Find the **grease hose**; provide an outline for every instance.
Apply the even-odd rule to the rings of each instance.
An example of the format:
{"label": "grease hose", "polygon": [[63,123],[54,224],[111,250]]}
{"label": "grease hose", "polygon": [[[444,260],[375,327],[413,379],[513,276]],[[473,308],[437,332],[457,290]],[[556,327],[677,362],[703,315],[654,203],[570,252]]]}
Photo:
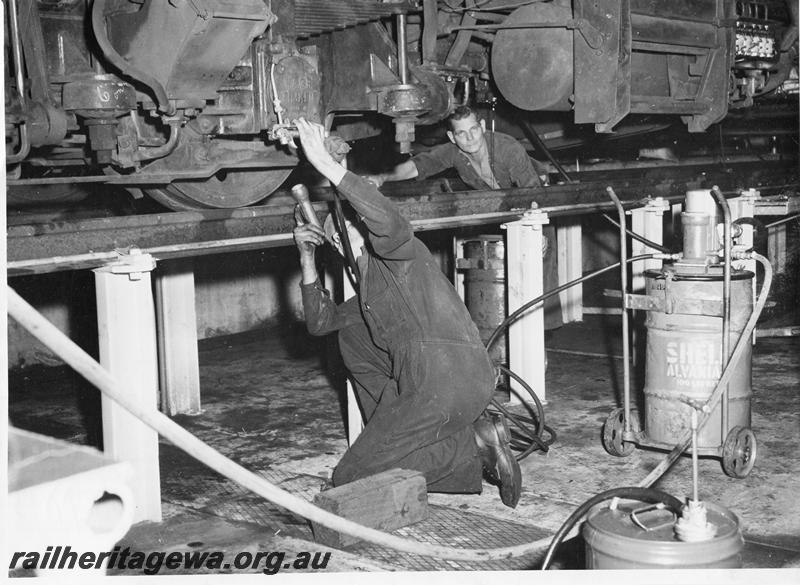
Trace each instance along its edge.
{"label": "grease hose", "polygon": [[[119,384],[113,376],[81,348],[39,313],[10,287],[8,287],[8,313],[30,333],[53,351],[104,394],[182,450],[224,476],[291,512],[336,531],[376,544],[411,554],[463,561],[493,561],[540,554],[551,542],[550,536],[516,546],[488,549],[455,548],[410,540],[367,527],[324,510],[301,498],[281,489],[220,453],[157,410],[145,409],[132,402],[117,388]],[[765,304],[772,278],[772,269],[765,257],[752,253],[753,257],[765,266],[765,278],[759,298],[716,387],[706,405],[708,412],[717,404],[733,372],[733,365],[740,359],[760,313]],[[687,435],[638,486],[647,488],[661,476],[687,447],[691,439]],[[700,428],[709,419],[705,408],[699,422]],[[576,284],[586,279],[580,278],[570,284]]]}
{"label": "grease hose", "polygon": [[[511,448],[520,452],[515,458],[520,461],[538,449],[547,452],[550,445],[555,442],[557,435],[555,430],[545,424],[544,410],[540,400],[531,386],[512,370],[501,365],[496,365],[499,371],[511,377],[521,384],[532,398],[537,411],[535,419],[512,413],[497,400],[493,398],[491,402],[492,406],[506,417],[518,430],[512,429]],[[548,291],[524,304],[503,320],[490,335],[486,343],[487,351],[496,342],[500,334],[529,310],[551,297],[567,289],[618,267],[622,263],[618,262],[582,276]],[[645,254],[629,258],[627,262],[632,262],[652,258],[655,254]],[[527,425],[536,423],[536,430],[530,429]],[[544,431],[549,434],[548,440],[543,437]],[[524,438],[520,439],[513,433],[518,433]]]}
{"label": "grease hose", "polygon": [[488,561],[512,558],[539,553],[549,544],[551,538],[544,538],[528,543],[504,548],[486,549],[461,549],[410,540],[367,527],[324,510],[305,500],[282,489],[238,464],[211,447],[157,410],[141,408],[118,389],[119,384],[114,377],[82,349],[39,313],[10,287],[8,287],[8,313],[35,337],[55,352],[69,365],[93,384],[105,395],[185,452],[226,477],[289,511],[336,531],[376,544],[411,554],[466,561]]}

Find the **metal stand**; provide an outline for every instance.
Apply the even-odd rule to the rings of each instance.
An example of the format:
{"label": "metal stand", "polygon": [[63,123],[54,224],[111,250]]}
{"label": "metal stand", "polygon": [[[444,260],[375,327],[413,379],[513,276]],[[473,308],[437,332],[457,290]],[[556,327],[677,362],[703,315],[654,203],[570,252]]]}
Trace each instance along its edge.
{"label": "metal stand", "polygon": [[[158,398],[158,366],[156,346],[155,315],[150,273],[155,267],[155,260],[149,254],[138,254],[132,251],[115,262],[95,270],[100,361],[101,365],[124,386],[126,392],[143,408],[157,410]],[[161,521],[158,433],[103,395],[102,405],[104,452],[115,459],[130,462],[135,470],[131,485],[135,506],[134,522],[148,520],[157,522]]]}
{"label": "metal stand", "polygon": [[158,353],[160,368],[161,411],[170,416],[177,414],[199,414],[201,410],[201,401],[199,375],[199,362],[197,336],[197,323],[195,301],[195,285],[192,259],[188,258],[161,262],[155,275],[156,311],[158,327]]}
{"label": "metal stand", "polygon": [[[558,284],[562,285],[581,277],[583,273],[582,254],[582,230],[580,217],[569,217],[560,219],[556,228],[556,234],[558,258],[557,262],[558,270]],[[559,294],[563,323],[566,323],[583,320],[583,285],[579,284],[569,288]]]}
{"label": "metal stand", "polygon": [[[661,197],[649,200],[645,206],[630,210],[632,231],[657,244],[662,245],[664,241],[663,218],[665,212],[669,211],[670,207],[669,203]],[[660,269],[663,265],[663,261],[659,259],[650,259],[635,263],[630,266],[631,278],[631,292],[637,293],[645,291],[645,271],[651,269]],[[644,340],[635,326],[631,330],[631,340],[633,365],[637,367],[642,359],[644,352]],[[631,256],[641,255],[655,251],[633,237],[631,241]],[[638,320],[634,312],[634,323]]]}
{"label": "metal stand", "polygon": [[[665,212],[669,211],[670,207],[669,203],[660,197],[648,201],[644,206],[630,211],[632,222],[632,231],[651,241],[660,245],[664,242],[663,217]],[[632,278],[632,292],[642,292],[645,287],[644,271],[651,269],[660,269],[664,263],[659,259],[648,259],[634,264],[630,267]],[[655,251],[633,238],[631,250],[631,257]]]}
{"label": "metal stand", "polygon": [[[536,209],[526,212],[520,220],[502,225],[507,232],[506,240],[508,308],[510,314],[526,302],[543,294],[543,261],[542,252],[543,240],[542,225],[549,223],[548,214]],[[545,387],[545,361],[543,305],[539,303],[509,327],[509,367],[530,384],[543,402],[546,398]],[[518,382],[511,380],[511,404],[521,404],[520,397],[527,402],[530,397]]]}

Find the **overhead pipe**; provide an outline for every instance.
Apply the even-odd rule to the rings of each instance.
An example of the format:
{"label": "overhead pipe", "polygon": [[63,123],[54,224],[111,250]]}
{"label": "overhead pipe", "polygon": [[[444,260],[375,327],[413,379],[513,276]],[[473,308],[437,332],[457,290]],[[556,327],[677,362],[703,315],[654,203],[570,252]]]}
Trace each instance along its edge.
{"label": "overhead pipe", "polygon": [[436,51],[438,24],[438,17],[437,0],[424,0],[423,5],[423,16],[422,47],[422,55],[423,63],[436,63]]}
{"label": "overhead pipe", "polygon": [[407,45],[407,39],[406,14],[398,14],[397,19],[397,47],[398,69],[398,76],[402,85],[406,85],[408,82],[408,68]]}
{"label": "overhead pipe", "polygon": [[550,150],[538,134],[533,126],[530,122],[526,121],[522,123],[522,129],[527,135],[529,139],[538,149],[542,151],[549,160],[563,177],[570,184],[574,182],[562,165],[557,161]]}
{"label": "overhead pipe", "polygon": [[145,148],[138,148],[134,158],[138,161],[152,160],[165,157],[174,151],[177,145],[180,129],[176,123],[169,124],[170,132],[169,138],[165,144],[157,147]]}
{"label": "overhead pipe", "polygon": [[[19,17],[17,0],[8,0],[12,52],[15,70],[15,76],[21,107],[24,115],[26,108],[26,103],[22,57],[22,50],[19,27]],[[30,141],[28,135],[27,123],[23,120],[19,127],[19,135],[20,141],[19,150],[15,153],[6,157],[6,164],[15,164],[25,159],[30,152]]]}
{"label": "overhead pipe", "polygon": [[[446,57],[445,62],[445,67],[457,67],[460,63],[469,46],[472,36],[472,31],[468,28],[477,22],[476,18],[468,12],[462,15],[461,25],[467,28],[463,30],[459,30],[453,43]],[[475,7],[475,0],[467,0],[467,7]]]}

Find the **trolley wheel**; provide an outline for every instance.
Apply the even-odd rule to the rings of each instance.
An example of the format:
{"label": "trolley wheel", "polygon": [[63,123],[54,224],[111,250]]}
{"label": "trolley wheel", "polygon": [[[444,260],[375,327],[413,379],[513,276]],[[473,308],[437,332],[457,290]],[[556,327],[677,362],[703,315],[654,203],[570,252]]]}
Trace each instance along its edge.
{"label": "trolley wheel", "polygon": [[757,443],[755,434],[751,429],[740,426],[736,426],[730,430],[724,442],[722,456],[722,466],[725,473],[729,476],[735,478],[744,478],[750,473],[754,466],[757,455]]}
{"label": "trolley wheel", "polygon": [[[603,443],[604,447],[609,454],[619,457],[627,457],[634,451],[634,443],[623,441],[624,421],[624,408],[617,408],[612,411],[604,423],[603,434]],[[631,430],[635,433],[639,433],[639,422],[637,410],[631,409],[630,414]]]}

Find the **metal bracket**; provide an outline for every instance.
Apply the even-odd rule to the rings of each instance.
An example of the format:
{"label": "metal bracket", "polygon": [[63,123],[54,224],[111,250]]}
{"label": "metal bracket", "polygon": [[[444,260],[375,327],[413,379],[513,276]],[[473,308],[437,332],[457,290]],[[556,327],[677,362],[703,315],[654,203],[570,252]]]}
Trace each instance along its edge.
{"label": "metal bracket", "polygon": [[126,251],[117,251],[120,255],[117,260],[108,264],[108,271],[114,274],[127,274],[132,281],[141,280],[144,273],[148,273],[155,269],[157,263],[151,254],[143,253],[137,248],[131,248]]}
{"label": "metal bracket", "polygon": [[[508,225],[514,224],[531,227],[537,229],[541,229],[542,226],[550,223],[547,212],[545,212],[536,208],[533,208],[525,211],[520,219],[514,222],[511,222],[501,225],[501,229],[506,229]],[[536,205],[536,203],[532,203],[532,207]]]}
{"label": "metal bracket", "polygon": [[593,49],[599,49],[604,43],[606,35],[605,35],[595,27],[585,18],[578,18],[576,19],[569,19],[565,24],[566,28],[572,30],[577,29],[586,42],[589,47]]}
{"label": "metal bracket", "polygon": [[643,295],[630,293],[625,296],[625,308],[630,309],[650,311],[664,311],[664,303],[662,299],[648,295]]}
{"label": "metal bracket", "polygon": [[[653,531],[670,526],[674,525],[677,518],[676,514],[671,510],[666,509],[663,504],[655,504],[631,511],[630,516],[633,523],[643,530],[648,531]],[[666,520],[659,523],[650,525],[646,524],[646,520],[640,519],[638,515],[653,512],[659,512],[662,511],[667,511],[670,515],[669,520]]]}
{"label": "metal bracket", "polygon": [[700,299],[679,299],[671,295],[659,296],[632,294],[627,294],[625,298],[625,308],[630,309],[650,311],[659,311],[668,314],[675,314],[698,315],[718,317],[722,317],[722,302],[718,300]]}

